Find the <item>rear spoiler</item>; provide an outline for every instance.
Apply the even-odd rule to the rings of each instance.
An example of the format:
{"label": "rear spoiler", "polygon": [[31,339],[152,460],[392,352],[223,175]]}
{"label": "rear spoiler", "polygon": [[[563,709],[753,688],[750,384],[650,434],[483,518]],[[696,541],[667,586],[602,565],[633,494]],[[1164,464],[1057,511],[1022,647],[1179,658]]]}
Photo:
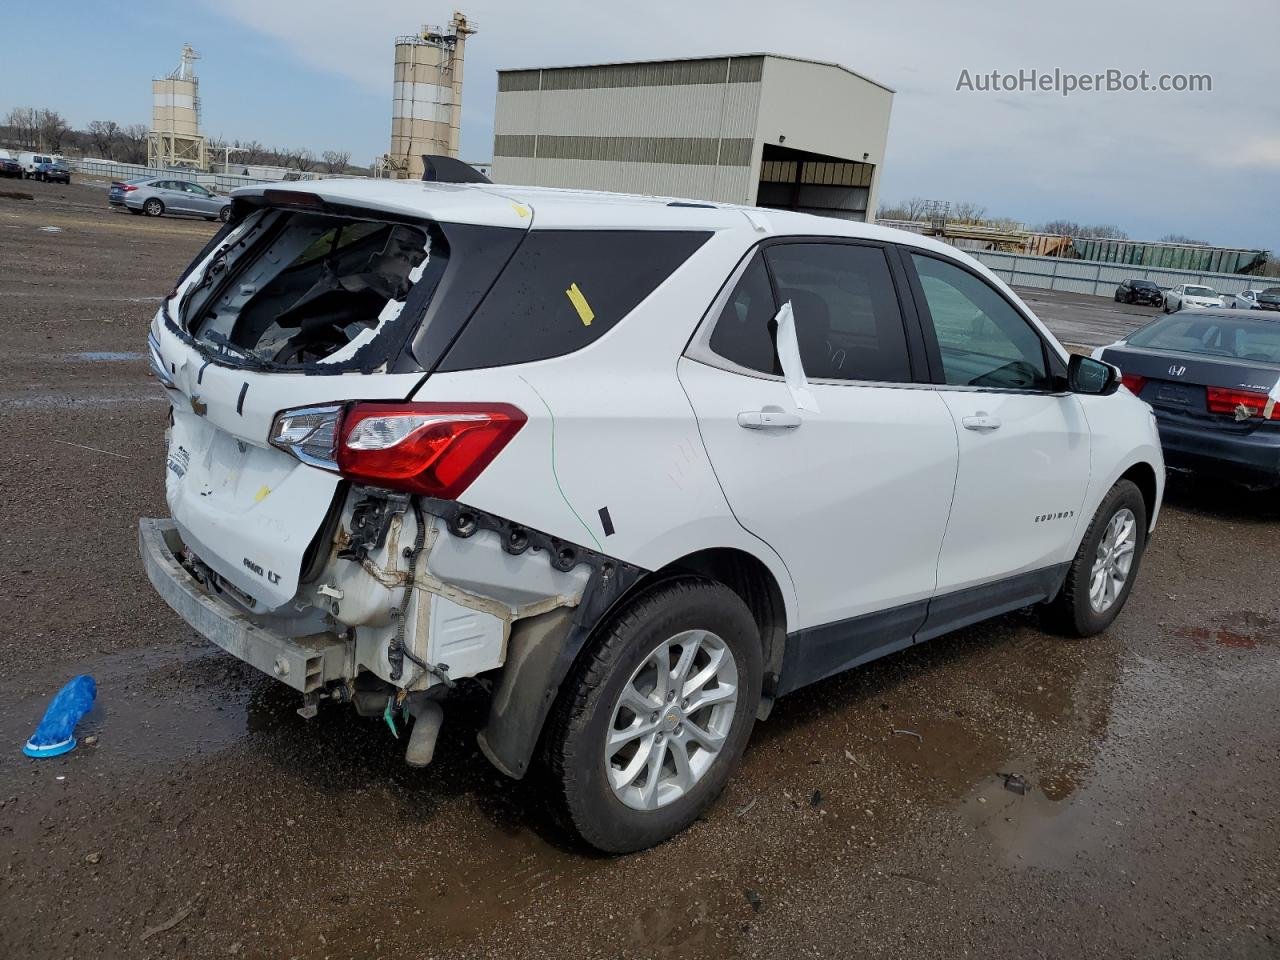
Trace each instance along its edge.
{"label": "rear spoiler", "polygon": [[424,167],[423,181],[450,183],[477,183],[492,184],[491,180],[468,164],[453,157],[442,155],[423,154],[422,158]]}

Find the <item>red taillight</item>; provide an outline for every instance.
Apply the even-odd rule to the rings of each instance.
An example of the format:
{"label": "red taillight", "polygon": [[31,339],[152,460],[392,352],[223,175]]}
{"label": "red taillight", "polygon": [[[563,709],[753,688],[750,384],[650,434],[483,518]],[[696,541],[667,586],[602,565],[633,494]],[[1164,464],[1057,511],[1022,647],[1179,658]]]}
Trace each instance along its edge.
{"label": "red taillight", "polygon": [[1140,394],[1146,382],[1147,378],[1136,374],[1128,373],[1122,374],[1122,385],[1137,397]]}
{"label": "red taillight", "polygon": [[357,403],[341,416],[336,447],[336,466],[343,476],[355,481],[445,499],[457,499],[527,421],[522,410],[507,404],[457,403],[368,403]]}
{"label": "red taillight", "polygon": [[1256,415],[1265,419],[1280,420],[1280,403],[1273,402],[1267,393],[1253,391],[1209,386],[1206,391],[1209,412],[1234,416],[1238,420],[1246,420]]}
{"label": "red taillight", "polygon": [[139,189],[138,185],[128,184],[122,184],[122,192],[130,192]]}

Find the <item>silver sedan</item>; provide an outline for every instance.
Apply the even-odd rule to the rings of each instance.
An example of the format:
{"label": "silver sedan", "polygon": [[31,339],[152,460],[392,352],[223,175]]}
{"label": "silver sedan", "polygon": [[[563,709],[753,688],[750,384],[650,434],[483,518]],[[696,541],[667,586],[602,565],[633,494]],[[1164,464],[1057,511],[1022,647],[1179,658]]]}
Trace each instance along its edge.
{"label": "silver sedan", "polygon": [[200,216],[210,220],[219,219],[225,222],[230,216],[231,198],[213,194],[203,186],[192,181],[165,177],[111,183],[107,200],[113,206],[123,206],[133,213],[151,216],[172,215]]}

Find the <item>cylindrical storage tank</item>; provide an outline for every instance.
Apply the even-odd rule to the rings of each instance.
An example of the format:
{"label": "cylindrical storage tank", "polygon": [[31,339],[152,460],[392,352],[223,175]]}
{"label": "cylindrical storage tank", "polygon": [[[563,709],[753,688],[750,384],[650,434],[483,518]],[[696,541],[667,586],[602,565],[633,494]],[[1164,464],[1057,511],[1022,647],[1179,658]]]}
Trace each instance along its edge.
{"label": "cylindrical storage tank", "polygon": [[454,86],[451,51],[447,46],[417,37],[402,37],[395,44],[392,128],[390,157],[400,165],[401,173],[411,179],[420,179],[423,172],[421,157],[424,153],[457,156],[457,147],[452,141],[450,129],[454,121]]}
{"label": "cylindrical storage tank", "polygon": [[166,78],[153,81],[153,120],[152,129],[182,137],[195,137],[199,135],[199,126],[197,108],[197,86],[195,80]]}

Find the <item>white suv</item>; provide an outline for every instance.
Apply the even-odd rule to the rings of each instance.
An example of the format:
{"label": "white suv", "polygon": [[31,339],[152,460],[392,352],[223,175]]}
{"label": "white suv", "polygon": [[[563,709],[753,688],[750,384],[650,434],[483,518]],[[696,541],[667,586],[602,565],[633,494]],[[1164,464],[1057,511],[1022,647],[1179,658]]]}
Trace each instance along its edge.
{"label": "white suv", "polygon": [[328,698],[394,723],[413,717],[406,760],[429,762],[446,692],[468,677],[492,693],[480,747],[504,774],[523,777],[536,753],[546,760],[571,823],[590,844],[607,851],[635,851],[679,832],[713,802],[775,698],[819,679],[996,614],[1041,602],[1065,631],[1084,636],[1107,628],[1127,598],[1162,499],[1164,471],[1154,419],[1106,363],[1067,354],[1018,298],[988,271],[956,249],[913,234],[800,214],[695,202],[518,187],[349,180],[238,190],[231,223],[200,254],[156,315],[149,340],[153,369],[172,401],[167,463],[168,520],[141,520],[139,542],[150,579],[167,603],[212,642],[302,692],[304,716]]}

